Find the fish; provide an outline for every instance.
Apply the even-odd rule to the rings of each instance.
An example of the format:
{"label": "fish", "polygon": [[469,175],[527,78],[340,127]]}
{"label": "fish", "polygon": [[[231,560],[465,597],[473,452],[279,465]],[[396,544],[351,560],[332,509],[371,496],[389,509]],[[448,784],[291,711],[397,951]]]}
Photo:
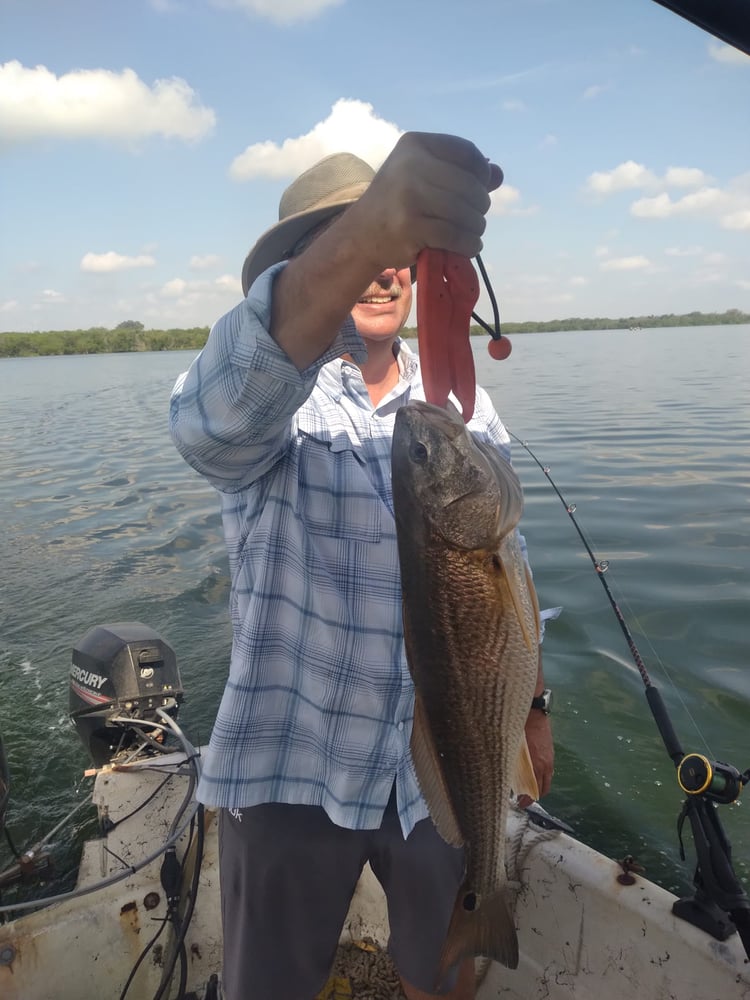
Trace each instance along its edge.
{"label": "fish", "polygon": [[412,400],[397,410],[392,445],[392,484],[402,591],[402,613],[407,661],[416,693],[410,749],[419,785],[434,824],[445,841],[465,850],[465,868],[440,960],[438,985],[457,962],[472,956],[486,956],[514,969],[518,963],[518,938],[509,902],[505,865],[505,830],[512,792],[540,797],[524,733],[537,678],[540,625],[538,601],[516,529],[523,510],[523,489],[511,464],[490,444],[473,437],[452,402],[445,407]]}

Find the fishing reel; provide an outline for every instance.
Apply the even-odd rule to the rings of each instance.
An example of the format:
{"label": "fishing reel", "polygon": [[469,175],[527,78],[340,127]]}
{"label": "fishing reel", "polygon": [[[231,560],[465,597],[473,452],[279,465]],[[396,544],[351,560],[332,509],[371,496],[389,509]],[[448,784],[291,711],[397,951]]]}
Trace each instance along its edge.
{"label": "fishing reel", "polygon": [[699,753],[691,753],[684,756],[677,766],[677,778],[682,791],[691,796],[701,795],[721,804],[731,804],[737,800],[744,784],[750,779],[750,770],[741,774],[733,765],[718,761],[712,761]]}

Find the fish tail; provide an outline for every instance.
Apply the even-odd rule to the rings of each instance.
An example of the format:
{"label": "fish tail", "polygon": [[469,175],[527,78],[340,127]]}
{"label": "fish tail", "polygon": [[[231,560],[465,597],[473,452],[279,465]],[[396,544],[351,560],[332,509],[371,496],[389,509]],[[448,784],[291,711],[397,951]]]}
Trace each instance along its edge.
{"label": "fish tail", "polygon": [[474,895],[462,888],[459,892],[441,955],[438,977],[439,987],[450,969],[465,958],[480,956],[488,957],[513,969],[518,965],[518,940],[515,926],[505,890],[500,889],[472,909],[470,905]]}

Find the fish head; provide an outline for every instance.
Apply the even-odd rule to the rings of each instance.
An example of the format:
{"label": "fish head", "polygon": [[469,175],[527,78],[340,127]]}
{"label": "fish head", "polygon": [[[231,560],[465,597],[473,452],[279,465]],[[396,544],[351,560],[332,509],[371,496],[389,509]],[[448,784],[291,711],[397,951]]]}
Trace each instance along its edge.
{"label": "fish head", "polygon": [[517,476],[511,465],[491,446],[474,438],[456,408],[450,403],[444,408],[420,401],[411,401],[397,411],[392,446],[392,466],[394,505],[400,529],[416,532],[421,530],[440,535],[453,547],[469,550],[483,549],[494,551],[506,534],[515,528],[521,516],[523,505],[522,490]]}

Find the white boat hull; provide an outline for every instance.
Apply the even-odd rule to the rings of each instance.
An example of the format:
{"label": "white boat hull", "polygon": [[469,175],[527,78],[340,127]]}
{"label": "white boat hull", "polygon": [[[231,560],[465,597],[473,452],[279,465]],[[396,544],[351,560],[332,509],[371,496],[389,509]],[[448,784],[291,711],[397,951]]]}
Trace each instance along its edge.
{"label": "white boat hull", "polygon": [[[521,866],[516,912],[521,958],[516,971],[478,960],[483,977],[478,993],[479,1000],[668,1000],[750,1000],[750,969],[737,934],[723,944],[672,915],[673,895],[637,875],[632,886],[618,882],[622,867],[562,833],[542,834],[521,812],[513,812],[508,826],[509,853]],[[167,910],[158,860],[113,885],[36,911],[0,927],[0,997],[4,1000],[80,1000],[119,997],[145,945],[157,930]],[[86,843],[77,885],[83,889],[122,869],[122,861],[134,866],[165,840],[174,814],[185,794],[187,777],[174,777],[146,807],[113,829],[106,838]],[[215,814],[207,810],[204,819],[206,833],[197,903],[186,937],[188,994],[202,999],[211,976],[220,972],[222,955]],[[95,801],[100,811],[116,822],[146,801],[164,780],[164,773],[133,766],[123,771],[102,771],[96,778]],[[342,942],[370,939],[384,947],[389,933],[383,895],[369,868],[364,871],[342,934]],[[150,1000],[158,991],[170,947],[171,927],[140,966],[126,995],[127,1000]],[[193,869],[188,855],[185,878],[188,883]],[[175,984],[164,996],[177,996]],[[186,837],[177,848],[181,858]]]}

